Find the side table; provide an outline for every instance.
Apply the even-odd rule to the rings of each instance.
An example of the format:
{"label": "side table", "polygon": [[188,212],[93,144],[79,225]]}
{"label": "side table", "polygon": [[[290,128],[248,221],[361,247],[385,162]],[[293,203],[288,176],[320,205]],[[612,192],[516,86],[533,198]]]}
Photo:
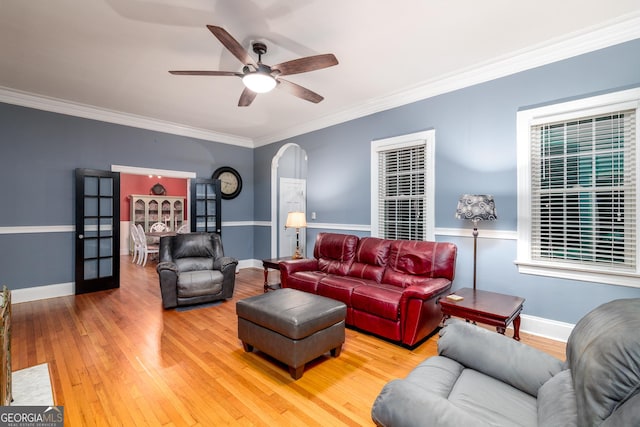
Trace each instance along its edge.
{"label": "side table", "polygon": [[276,258],[268,259],[264,259],[262,260],[264,272],[264,291],[265,293],[270,290],[274,290],[280,288],[280,283],[274,284],[269,284],[268,279],[268,275],[269,269],[274,269],[280,271],[279,262],[281,261],[285,261],[293,259],[290,255],[289,257]]}
{"label": "side table", "polygon": [[464,298],[458,301],[453,301],[444,296],[439,300],[443,314],[447,318],[454,316],[463,318],[469,321],[477,322],[495,326],[498,333],[504,334],[507,326],[513,322],[514,332],[513,338],[519,341],[520,315],[523,308],[524,298],[508,295],[486,291],[476,290],[469,288],[463,288],[453,293]]}

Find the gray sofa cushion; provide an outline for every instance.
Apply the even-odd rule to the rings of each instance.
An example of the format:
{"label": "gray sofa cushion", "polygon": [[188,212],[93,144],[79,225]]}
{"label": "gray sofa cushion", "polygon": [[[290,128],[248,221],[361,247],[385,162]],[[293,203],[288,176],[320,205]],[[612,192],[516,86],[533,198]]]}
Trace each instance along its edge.
{"label": "gray sofa cushion", "polygon": [[538,425],[548,427],[577,427],[577,411],[575,398],[575,394],[573,389],[571,373],[569,370],[564,370],[545,383],[538,392]]}
{"label": "gray sofa cushion", "polygon": [[[440,331],[440,338],[438,342],[438,351],[440,355],[456,360],[466,367],[476,370],[505,382],[518,389],[527,393],[532,396],[536,396],[539,388],[547,381],[562,370],[562,361],[531,347],[507,337],[462,321],[450,320],[445,328]],[[494,357],[499,353],[502,357]]]}
{"label": "gray sofa cushion", "polygon": [[376,425],[381,426],[408,427],[437,426],[457,426],[490,427],[490,423],[482,422],[471,415],[458,409],[444,397],[432,394],[416,384],[405,380],[393,380],[385,385],[373,405],[371,416]]}
{"label": "gray sofa cushion", "polygon": [[220,271],[214,270],[203,270],[199,271],[182,272],[177,281],[177,296],[180,298],[187,298],[220,293],[222,290],[223,275]]}
{"label": "gray sofa cushion", "polygon": [[636,299],[616,300],[602,305],[590,312],[579,321],[572,332],[567,343],[567,360],[571,369],[576,397],[578,413],[578,425],[599,425],[620,405],[640,391],[640,315],[640,298]]}
{"label": "gray sofa cushion", "polygon": [[429,425],[452,426],[537,426],[536,399],[532,396],[486,375],[466,368],[455,361],[442,356],[436,356],[426,360],[419,365],[403,380],[392,381],[385,386],[373,405],[372,414],[377,425],[396,426],[422,426]]}

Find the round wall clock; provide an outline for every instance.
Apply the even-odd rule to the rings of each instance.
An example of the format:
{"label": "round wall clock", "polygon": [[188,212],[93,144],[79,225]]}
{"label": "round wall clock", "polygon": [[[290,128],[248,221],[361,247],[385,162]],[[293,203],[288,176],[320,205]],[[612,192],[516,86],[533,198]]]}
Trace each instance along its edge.
{"label": "round wall clock", "polygon": [[240,174],[234,169],[226,165],[215,170],[212,176],[213,179],[219,179],[221,182],[221,197],[224,199],[232,199],[238,196],[242,189],[242,180]]}

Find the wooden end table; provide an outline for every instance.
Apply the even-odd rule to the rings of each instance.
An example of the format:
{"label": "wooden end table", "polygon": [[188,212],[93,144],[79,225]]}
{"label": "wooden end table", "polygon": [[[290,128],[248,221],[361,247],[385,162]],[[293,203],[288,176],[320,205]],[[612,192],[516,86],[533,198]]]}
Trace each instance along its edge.
{"label": "wooden end table", "polygon": [[293,259],[290,255],[289,257],[276,258],[268,259],[264,259],[262,260],[264,272],[264,291],[265,293],[270,290],[274,290],[280,288],[280,283],[273,284],[269,284],[268,279],[268,275],[269,269],[274,269],[280,271],[279,262],[282,261],[292,260]]}
{"label": "wooden end table", "polygon": [[470,288],[463,288],[453,293],[464,298],[459,301],[453,301],[444,296],[439,300],[443,314],[447,318],[453,316],[463,318],[469,321],[478,322],[496,327],[497,332],[504,335],[507,326],[513,322],[514,332],[513,338],[519,341],[520,315],[523,308],[524,298],[497,293],[479,290],[474,290]]}

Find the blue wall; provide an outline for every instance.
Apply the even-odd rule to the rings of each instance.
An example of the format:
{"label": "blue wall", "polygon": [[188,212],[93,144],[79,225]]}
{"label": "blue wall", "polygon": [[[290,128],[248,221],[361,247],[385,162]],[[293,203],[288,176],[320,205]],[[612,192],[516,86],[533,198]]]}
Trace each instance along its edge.
{"label": "blue wall", "polygon": [[[499,220],[493,223],[483,223],[481,227],[516,232],[517,226],[516,115],[518,110],[536,105],[552,103],[640,85],[640,39],[431,98],[255,149],[255,176],[266,176],[271,158],[283,143],[296,143],[306,150],[308,157],[307,212],[317,212],[317,222],[355,225],[370,224],[370,142],[374,140],[430,129],[436,130],[436,228],[461,228],[469,226],[453,217],[459,195],[466,193],[487,193],[495,196]],[[595,306],[615,298],[640,297],[640,289],[519,274],[514,263],[516,256],[516,240],[480,239],[478,252],[478,286],[482,289],[513,294],[526,297],[524,314],[573,323]],[[472,280],[472,239],[439,235],[438,240],[452,241],[458,245],[459,253],[454,288],[469,286]],[[263,180],[256,188],[261,198],[256,197],[256,218],[269,218],[269,205],[263,195],[269,193],[269,180]],[[307,229],[307,240],[311,247],[318,229]]]}
{"label": "blue wall", "polygon": [[[195,172],[198,177],[209,177],[218,166],[230,165],[243,175],[243,191],[237,199],[223,202],[223,221],[248,221],[248,226],[222,227],[226,252],[240,259],[258,259],[270,257],[270,228],[250,223],[271,220],[271,160],[281,146],[289,142],[299,144],[308,154],[307,211],[317,213],[316,223],[370,225],[370,142],[374,140],[430,129],[436,129],[436,227],[441,229],[469,227],[453,216],[458,196],[463,193],[494,193],[500,220],[482,227],[513,232],[517,227],[516,204],[516,112],[521,109],[640,85],[640,39],[616,46],[445,94],[254,149],[250,149],[8,105],[0,103],[0,178],[3,184],[0,194],[0,226],[73,226],[73,170],[78,167],[111,170],[111,164]],[[480,238],[478,258],[478,286],[483,289],[515,294],[526,298],[525,314],[573,323],[593,307],[611,299],[640,296],[640,289],[519,274],[513,262],[516,257],[516,240]],[[0,234],[0,283],[15,289],[73,281],[73,232]],[[438,234],[437,239],[452,241],[460,247],[454,288],[469,286],[472,273],[472,239]],[[319,230],[310,227],[307,231],[308,254]]]}
{"label": "blue wall", "polygon": [[[222,221],[253,221],[253,159],[252,149],[217,143],[20,107],[0,103],[0,143],[2,147],[0,158],[0,180],[3,184],[0,191],[0,227],[59,226],[74,226],[74,169],[79,167],[106,170],[116,165],[194,172],[198,177],[209,178],[217,166],[228,165],[235,168],[243,175],[243,191],[237,199],[222,202]],[[5,284],[11,289],[73,282],[73,252],[74,236],[72,232],[0,234],[0,284]],[[223,228],[223,241],[226,252],[241,259],[251,259],[254,251],[253,226]]]}

